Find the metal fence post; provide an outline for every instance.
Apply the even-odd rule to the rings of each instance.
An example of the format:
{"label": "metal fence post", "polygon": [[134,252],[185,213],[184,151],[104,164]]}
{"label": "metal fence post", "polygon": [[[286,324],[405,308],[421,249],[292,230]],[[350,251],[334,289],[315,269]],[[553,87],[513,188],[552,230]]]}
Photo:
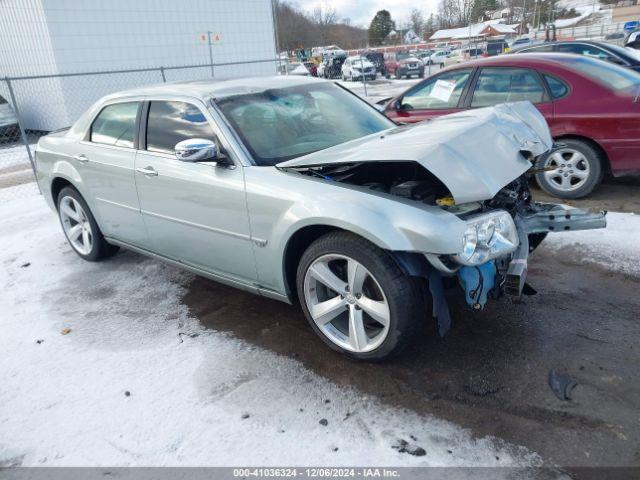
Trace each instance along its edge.
{"label": "metal fence post", "polygon": [[[20,112],[16,99],[10,77],[5,77],[5,79],[14,111],[17,119],[22,141],[27,151],[32,170],[37,181],[35,164],[30,148]],[[39,190],[39,184],[38,187]]]}
{"label": "metal fence post", "polygon": [[162,78],[163,83],[166,83],[166,80],[164,68],[163,66],[159,67],[159,68]]}

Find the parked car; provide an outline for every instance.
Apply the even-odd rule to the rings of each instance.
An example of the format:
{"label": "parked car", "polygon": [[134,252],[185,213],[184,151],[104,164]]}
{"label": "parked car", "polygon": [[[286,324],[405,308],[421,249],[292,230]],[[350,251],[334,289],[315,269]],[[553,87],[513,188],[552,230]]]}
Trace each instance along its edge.
{"label": "parked car", "polygon": [[587,195],[599,184],[606,171],[616,176],[640,173],[640,75],[626,68],[589,57],[556,53],[542,54],[506,55],[476,60],[448,68],[412,87],[402,94],[388,102],[384,112],[395,121],[411,123],[460,111],[515,101],[531,101],[544,116],[556,141],[563,145],[561,149],[538,161],[538,169],[556,168],[536,174],[537,183],[547,192],[561,198],[579,198]]}
{"label": "parked car", "polygon": [[346,56],[332,56],[324,59],[319,69],[318,76],[327,79],[331,79],[340,78],[342,73],[341,69],[342,65],[346,59]]}
{"label": "parked car", "polygon": [[318,67],[314,62],[310,61],[306,61],[302,63],[308,71],[311,76],[316,77],[318,76],[317,69]]}
{"label": "parked car", "polygon": [[501,54],[509,51],[509,45],[507,41],[503,39],[496,39],[498,40],[489,39],[487,41],[486,52],[488,56],[493,56]]}
{"label": "parked car", "polygon": [[547,43],[519,50],[515,53],[537,53],[548,52],[569,53],[587,56],[600,59],[638,71],[640,71],[640,52],[634,49],[620,46],[605,42],[585,41],[562,41],[558,42]]}
{"label": "parked car", "polygon": [[384,55],[382,52],[372,51],[365,51],[362,55],[375,65],[376,69],[381,75],[386,76],[386,72],[384,60]]}
{"label": "parked car", "polygon": [[529,47],[533,45],[534,45],[534,40],[529,37],[523,37],[516,39],[512,42],[511,43],[509,47],[511,52],[519,50],[521,48]]}
{"label": "parked car", "polygon": [[445,62],[450,53],[443,50],[437,50],[427,57],[423,58],[423,63],[426,65],[439,65],[444,68]]}
{"label": "parked car", "polygon": [[624,46],[627,48],[631,48],[636,50],[640,50],[640,30],[636,30],[631,32],[630,32],[624,41]]}
{"label": "parked car", "polygon": [[44,198],[57,214],[72,249],[85,261],[103,260],[122,246],[229,285],[284,302],[299,302],[311,327],[329,347],[358,359],[378,359],[397,353],[412,340],[426,318],[424,296],[430,291],[441,335],[451,322],[443,283],[458,291],[474,311],[482,309],[491,293],[521,294],[525,280],[527,256],[549,231],[604,227],[604,213],[593,214],[567,206],[532,203],[524,174],[532,168],[531,160],[547,153],[553,144],[542,115],[525,102],[484,109],[401,129],[362,99],[333,83],[308,77],[289,76],[167,84],[118,93],[99,100],[69,129],[40,138],[36,150],[37,177]]}
{"label": "parked car", "polygon": [[13,142],[19,139],[20,131],[19,133],[18,121],[10,105],[5,98],[0,95],[0,144],[5,143]]}
{"label": "parked car", "polygon": [[353,56],[346,59],[342,65],[341,70],[342,80],[347,81],[345,80],[355,81],[363,78],[370,80],[375,80],[377,76],[376,66],[373,64],[363,56]]}
{"label": "parked car", "polygon": [[409,78],[414,75],[420,77],[424,77],[424,62],[413,56],[408,52],[400,51],[398,52],[393,52],[385,53],[385,67],[388,76],[393,75],[398,79],[404,76]]}

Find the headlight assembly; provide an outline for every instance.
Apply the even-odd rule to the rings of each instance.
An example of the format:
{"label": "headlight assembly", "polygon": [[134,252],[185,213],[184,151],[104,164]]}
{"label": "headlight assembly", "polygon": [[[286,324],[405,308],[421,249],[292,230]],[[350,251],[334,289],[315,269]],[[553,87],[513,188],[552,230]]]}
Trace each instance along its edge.
{"label": "headlight assembly", "polygon": [[480,265],[492,259],[506,255],[514,251],[519,245],[517,230],[512,218],[506,211],[496,211],[471,217],[466,220],[467,226],[463,236],[463,247],[460,253],[453,256],[454,260],[463,265]]}

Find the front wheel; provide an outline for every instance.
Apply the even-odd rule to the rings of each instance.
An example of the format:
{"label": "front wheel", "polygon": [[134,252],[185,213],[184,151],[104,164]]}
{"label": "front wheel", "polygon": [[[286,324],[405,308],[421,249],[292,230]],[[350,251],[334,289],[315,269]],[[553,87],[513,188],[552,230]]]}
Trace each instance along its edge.
{"label": "front wheel", "polygon": [[566,145],[545,157],[541,157],[537,162],[536,169],[550,169],[536,174],[536,180],[538,184],[545,192],[558,198],[571,199],[581,198],[591,193],[602,179],[603,175],[601,156],[593,146],[583,140],[565,139],[559,141]]}
{"label": "front wheel", "polygon": [[65,187],[60,191],[57,201],[57,208],[60,221],[67,240],[75,252],[82,258],[88,261],[98,261],[113,255],[120,249],[106,242],[86,202],[77,190],[72,187]]}
{"label": "front wheel", "polygon": [[424,317],[423,294],[416,280],[405,275],[388,253],[362,238],[347,232],[334,232],[326,235],[314,242],[304,253],[297,270],[297,291],[305,315],[312,328],[329,347],[346,355],[359,360],[379,360],[397,354],[414,338],[416,330]]}

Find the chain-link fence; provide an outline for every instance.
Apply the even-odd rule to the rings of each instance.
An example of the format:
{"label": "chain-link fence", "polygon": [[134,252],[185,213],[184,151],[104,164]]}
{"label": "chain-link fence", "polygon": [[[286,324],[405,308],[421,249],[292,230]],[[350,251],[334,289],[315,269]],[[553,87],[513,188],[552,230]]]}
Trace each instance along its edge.
{"label": "chain-link fence", "polygon": [[262,59],[262,60],[124,70],[0,78],[0,201],[22,195],[25,190],[13,187],[34,182],[34,149],[40,136],[55,130],[71,126],[87,108],[104,95],[141,86],[166,82],[223,78],[261,74],[273,74],[278,70],[279,59]]}

